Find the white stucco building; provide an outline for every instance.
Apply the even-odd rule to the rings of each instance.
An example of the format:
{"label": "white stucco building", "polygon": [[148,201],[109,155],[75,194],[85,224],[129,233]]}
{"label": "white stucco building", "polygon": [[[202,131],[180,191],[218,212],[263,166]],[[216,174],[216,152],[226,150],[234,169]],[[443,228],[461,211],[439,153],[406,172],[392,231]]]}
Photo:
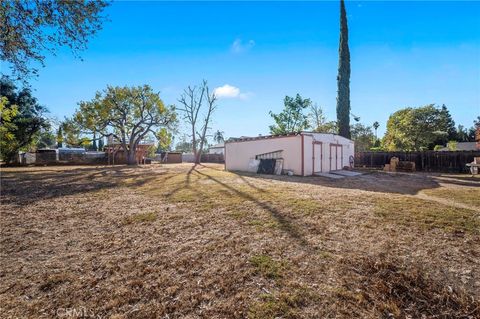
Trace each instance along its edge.
{"label": "white stucco building", "polygon": [[224,154],[224,148],[225,150],[224,143],[218,143],[220,144],[216,144],[209,147],[208,152],[210,154]]}
{"label": "white stucco building", "polygon": [[348,139],[335,134],[330,134],[310,132],[302,132],[283,135],[262,136],[249,138],[242,138],[225,142],[225,164],[226,170],[233,171],[249,171],[249,166],[253,159],[270,158],[283,159],[283,171],[291,171],[296,175],[305,176],[314,175],[314,173],[327,173],[331,171],[339,170],[346,166],[350,166],[354,156],[354,142]]}

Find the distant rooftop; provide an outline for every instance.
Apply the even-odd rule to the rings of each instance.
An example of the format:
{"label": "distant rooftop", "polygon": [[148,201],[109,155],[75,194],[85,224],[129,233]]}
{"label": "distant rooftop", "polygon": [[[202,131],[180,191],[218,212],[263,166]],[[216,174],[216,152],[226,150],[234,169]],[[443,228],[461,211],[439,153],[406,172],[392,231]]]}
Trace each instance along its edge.
{"label": "distant rooftop", "polygon": [[242,136],[238,138],[234,138],[234,137],[228,139],[226,142],[234,142],[245,141],[256,140],[269,139],[281,137],[295,136],[303,134],[318,134],[340,136],[340,135],[333,133],[323,133],[311,131],[302,131],[300,132],[294,132],[283,134],[265,135],[261,135],[253,137]]}
{"label": "distant rooftop", "polygon": [[[474,151],[479,149],[476,142],[458,142],[454,151]],[[451,150],[447,147],[442,148],[438,150],[440,151],[449,151]]]}
{"label": "distant rooftop", "polygon": [[208,148],[224,148],[224,143],[220,143],[213,145]]}

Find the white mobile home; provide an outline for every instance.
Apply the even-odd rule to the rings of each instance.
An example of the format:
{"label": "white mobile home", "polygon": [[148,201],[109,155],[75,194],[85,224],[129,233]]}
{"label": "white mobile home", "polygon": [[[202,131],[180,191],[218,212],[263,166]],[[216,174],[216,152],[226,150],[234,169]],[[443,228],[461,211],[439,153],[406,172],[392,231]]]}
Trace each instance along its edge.
{"label": "white mobile home", "polygon": [[330,134],[310,132],[302,132],[282,135],[263,136],[248,138],[243,138],[227,141],[225,144],[225,164],[226,170],[233,171],[247,171],[251,170],[250,166],[252,161],[265,158],[283,159],[283,171],[291,171],[296,175],[305,176],[339,170],[346,166],[350,166],[353,162],[354,150],[354,142],[348,139],[335,134]]}

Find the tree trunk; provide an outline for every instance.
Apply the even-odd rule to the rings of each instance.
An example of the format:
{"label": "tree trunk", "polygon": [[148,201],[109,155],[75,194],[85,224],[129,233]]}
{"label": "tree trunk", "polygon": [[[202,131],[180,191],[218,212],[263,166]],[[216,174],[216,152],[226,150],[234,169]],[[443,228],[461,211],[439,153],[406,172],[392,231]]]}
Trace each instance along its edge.
{"label": "tree trunk", "polygon": [[127,152],[127,165],[137,165],[136,158],[136,154],[135,150],[132,149]]}
{"label": "tree trunk", "polygon": [[197,151],[197,153],[195,155],[195,164],[200,164],[201,160],[201,151]]}
{"label": "tree trunk", "polygon": [[195,124],[192,124],[192,151],[194,155],[195,159],[195,164],[199,164],[200,163],[199,156],[198,157],[199,152],[197,146],[197,142],[195,134]]}

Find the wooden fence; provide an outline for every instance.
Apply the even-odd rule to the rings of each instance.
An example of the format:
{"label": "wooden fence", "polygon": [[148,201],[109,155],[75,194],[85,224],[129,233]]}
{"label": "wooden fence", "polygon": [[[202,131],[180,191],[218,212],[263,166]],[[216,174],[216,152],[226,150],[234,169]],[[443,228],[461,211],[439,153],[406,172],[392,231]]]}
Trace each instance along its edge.
{"label": "wooden fence", "polygon": [[202,154],[201,157],[201,162],[208,163],[224,163],[224,158],[223,154]]}
{"label": "wooden fence", "polygon": [[[222,154],[203,154],[202,153],[200,162],[203,163],[224,163],[224,155]],[[195,158],[193,154],[189,153],[182,155],[182,161],[185,162],[189,163],[193,163],[195,162]]]}
{"label": "wooden fence", "polygon": [[416,169],[420,171],[426,171],[449,172],[461,173],[468,172],[467,163],[472,163],[475,157],[480,157],[480,150],[476,151],[429,151],[407,152],[359,152],[355,153],[355,167],[382,168],[384,165],[389,163],[392,157],[397,157],[402,161],[410,161],[415,162]]}

